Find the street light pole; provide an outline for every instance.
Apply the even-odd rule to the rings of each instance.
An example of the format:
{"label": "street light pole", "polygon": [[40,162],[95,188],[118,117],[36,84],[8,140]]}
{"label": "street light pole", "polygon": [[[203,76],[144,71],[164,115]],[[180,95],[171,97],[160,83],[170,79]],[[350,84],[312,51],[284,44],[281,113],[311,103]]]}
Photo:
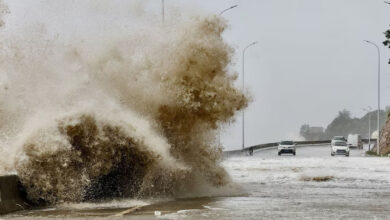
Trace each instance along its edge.
{"label": "street light pole", "polygon": [[[225,12],[238,6],[239,5],[234,5],[230,7],[226,9],[225,9],[219,13],[219,17],[220,16]],[[221,144],[221,132],[219,128],[218,133],[218,145],[220,148]]]}
{"label": "street light pole", "polygon": [[165,0],[162,0],[162,21],[164,24],[165,20]]}
{"label": "street light pole", "polygon": [[234,5],[230,7],[226,9],[225,9],[219,13],[220,16],[225,12],[238,6],[239,5]]}
{"label": "street light pole", "polygon": [[[254,45],[257,44],[257,41],[251,43],[244,48],[242,54],[242,88],[244,92],[245,86],[245,53],[246,51],[249,47]],[[245,114],[243,109],[242,114],[242,149],[246,148],[245,147]]]}
{"label": "street light pole", "polygon": [[370,44],[376,47],[377,48],[378,58],[378,101],[377,118],[377,130],[378,134],[377,141],[377,153],[379,156],[380,149],[379,151],[380,145],[380,110],[380,56],[380,50],[378,45],[370,41],[366,40],[365,41],[365,42]]}

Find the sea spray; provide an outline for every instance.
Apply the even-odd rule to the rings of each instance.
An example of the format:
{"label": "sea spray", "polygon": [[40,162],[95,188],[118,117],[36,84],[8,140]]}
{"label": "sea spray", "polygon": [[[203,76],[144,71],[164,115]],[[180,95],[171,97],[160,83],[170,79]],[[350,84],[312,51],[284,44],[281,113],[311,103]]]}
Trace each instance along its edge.
{"label": "sea spray", "polygon": [[231,122],[235,114],[247,106],[247,98],[233,86],[236,76],[228,71],[233,51],[224,41],[221,35],[226,27],[224,21],[215,16],[197,17],[165,26],[145,28],[130,35],[122,35],[118,33],[107,33],[103,36],[90,38],[86,41],[74,39],[72,44],[64,44],[57,41],[55,37],[46,36],[44,31],[29,36],[29,41],[4,40],[8,43],[2,45],[2,71],[8,76],[2,81],[1,119],[3,123],[0,130],[7,138],[2,140],[2,151],[15,156],[14,166],[10,168],[9,158],[1,158],[2,170],[15,169],[18,174],[30,200],[39,203],[76,202],[121,197],[160,197],[170,196],[179,197],[209,195],[230,184],[230,178],[220,164],[222,150],[215,142],[216,131],[221,124]]}

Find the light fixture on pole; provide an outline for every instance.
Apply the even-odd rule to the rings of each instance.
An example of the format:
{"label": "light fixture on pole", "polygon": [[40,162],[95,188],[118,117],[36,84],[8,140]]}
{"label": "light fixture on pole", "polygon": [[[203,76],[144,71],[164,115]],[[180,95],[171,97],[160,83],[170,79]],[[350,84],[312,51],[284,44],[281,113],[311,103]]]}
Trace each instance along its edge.
{"label": "light fixture on pole", "polygon": [[379,156],[380,148],[379,150],[380,146],[380,58],[381,58],[380,54],[380,50],[378,45],[370,41],[366,40],[365,41],[365,42],[370,44],[376,47],[377,48],[378,58],[378,67],[377,65],[378,71],[377,69],[378,73],[378,100],[377,117],[377,131],[378,135],[377,140],[377,153]]}
{"label": "light fixture on pole", "polygon": [[[242,55],[242,88],[244,93],[245,87],[245,53],[246,51],[249,47],[254,45],[258,43],[259,42],[255,41],[246,46],[243,50]],[[245,147],[245,114],[243,109],[242,114],[242,149],[246,148]]]}
{"label": "light fixture on pole", "polygon": [[221,15],[225,12],[238,6],[239,5],[234,5],[230,7],[226,9],[225,9],[218,14]]}
{"label": "light fixture on pole", "polygon": [[[219,13],[220,16],[225,12],[238,6],[239,5],[234,5],[230,7],[226,9],[225,9]],[[219,128],[218,133],[218,145],[220,148],[221,144],[221,132],[219,127],[218,130]]]}

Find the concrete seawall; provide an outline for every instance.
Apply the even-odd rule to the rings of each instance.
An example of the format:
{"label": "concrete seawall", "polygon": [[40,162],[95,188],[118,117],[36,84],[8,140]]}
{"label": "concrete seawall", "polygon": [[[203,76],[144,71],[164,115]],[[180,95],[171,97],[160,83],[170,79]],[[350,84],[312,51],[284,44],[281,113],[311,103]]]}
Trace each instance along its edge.
{"label": "concrete seawall", "polygon": [[24,201],[23,196],[20,191],[18,185],[18,177],[15,175],[9,175],[7,176],[0,176],[0,215],[6,214],[11,212],[23,210],[29,207],[29,205]]}

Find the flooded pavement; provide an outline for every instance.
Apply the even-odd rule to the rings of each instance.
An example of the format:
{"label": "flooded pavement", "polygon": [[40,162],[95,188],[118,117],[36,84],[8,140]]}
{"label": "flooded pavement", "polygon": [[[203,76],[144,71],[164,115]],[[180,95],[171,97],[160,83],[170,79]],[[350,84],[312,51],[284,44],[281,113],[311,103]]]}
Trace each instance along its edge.
{"label": "flooded pavement", "polygon": [[297,147],[297,156],[277,156],[277,149],[269,149],[255,152],[254,157],[239,157],[226,159],[223,164],[230,174],[234,182],[239,183],[246,191],[245,196],[151,201],[125,200],[96,204],[91,203],[75,204],[69,204],[41,210],[28,211],[16,213],[1,217],[5,219],[13,218],[20,219],[40,218],[45,219],[57,218],[66,219],[79,219],[90,218],[113,219],[117,218],[132,219],[390,219],[390,158],[364,157],[364,150],[352,149],[350,157],[339,156],[330,157],[330,146],[317,146],[313,147]]}

